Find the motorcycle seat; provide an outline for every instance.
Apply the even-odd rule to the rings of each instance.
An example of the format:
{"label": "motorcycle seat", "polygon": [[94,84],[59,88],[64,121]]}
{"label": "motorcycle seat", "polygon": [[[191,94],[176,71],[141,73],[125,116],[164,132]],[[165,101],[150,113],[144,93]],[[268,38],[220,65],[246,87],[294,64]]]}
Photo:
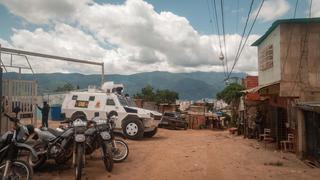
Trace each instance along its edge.
{"label": "motorcycle seat", "polygon": [[62,135],[64,133],[60,131],[54,129],[48,128],[48,131],[52,134],[57,137]]}

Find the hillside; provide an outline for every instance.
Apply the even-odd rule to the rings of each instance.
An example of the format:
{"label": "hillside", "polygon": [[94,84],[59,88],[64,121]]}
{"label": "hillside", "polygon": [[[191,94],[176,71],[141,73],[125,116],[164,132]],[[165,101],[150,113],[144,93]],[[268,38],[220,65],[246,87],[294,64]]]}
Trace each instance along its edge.
{"label": "hillside", "polygon": [[[129,75],[110,74],[105,76],[106,81],[113,81],[116,83],[123,83],[125,87],[125,92],[132,95],[148,84],[157,89],[170,89],[178,92],[180,99],[196,100],[204,98],[211,98],[215,97],[215,94],[223,89],[224,85],[223,78],[224,80],[224,74],[220,72],[203,72],[181,73],[157,72],[147,72],[145,73],[140,73]],[[23,74],[21,78],[26,80],[30,80],[34,78],[39,82],[39,92],[51,92],[59,86],[69,83],[77,85],[81,88],[86,88],[90,85],[99,85],[100,81],[100,75],[86,75],[74,73],[70,74],[56,73],[51,74],[37,74],[34,76],[30,74]],[[17,73],[5,73],[3,78],[17,79]],[[239,77],[243,77],[244,73],[236,73],[232,76]]]}

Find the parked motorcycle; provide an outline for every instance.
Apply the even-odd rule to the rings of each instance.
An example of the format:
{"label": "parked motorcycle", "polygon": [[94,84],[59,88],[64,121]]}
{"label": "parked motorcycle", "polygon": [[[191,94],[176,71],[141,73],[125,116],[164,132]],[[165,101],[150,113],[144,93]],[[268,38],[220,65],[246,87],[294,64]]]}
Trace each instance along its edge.
{"label": "parked motorcycle", "polygon": [[80,119],[76,119],[72,124],[73,125],[74,133],[74,144],[73,159],[73,163],[75,170],[75,179],[77,180],[81,180],[82,170],[84,166],[85,162],[85,140],[86,142],[85,132],[87,129],[87,122]]}
{"label": "parked motorcycle", "polygon": [[90,154],[94,152],[94,150],[98,149],[100,145],[96,139],[97,139],[99,135],[99,131],[105,131],[109,133],[111,139],[107,141],[110,143],[112,153],[113,161],[116,162],[121,162],[125,160],[128,157],[129,153],[129,149],[127,143],[121,139],[115,138],[115,134],[113,130],[113,129],[115,125],[114,121],[118,117],[114,116],[112,117],[108,117],[108,119],[107,120],[103,120],[98,117],[95,118],[91,121],[98,122],[99,122],[101,127],[100,130],[93,127],[89,128],[86,132],[87,139],[86,140],[86,154]]}
{"label": "parked motorcycle", "polygon": [[31,180],[33,175],[33,171],[29,164],[24,161],[17,159],[20,151],[24,150],[29,151],[33,158],[33,159],[37,159],[37,152],[30,146],[24,143],[33,132],[35,128],[31,125],[24,125],[20,124],[20,119],[11,117],[7,114],[3,114],[13,123],[13,130],[7,132],[1,137],[0,146],[0,175],[2,180],[10,180],[14,179],[25,180]]}
{"label": "parked motorcycle", "polygon": [[127,144],[124,140],[116,138],[115,137],[116,134],[115,134],[113,130],[115,126],[115,120],[118,118],[115,116],[113,116],[108,118],[109,120],[109,132],[111,136],[112,151],[113,157],[113,161],[118,163],[123,161],[128,157],[129,153],[129,148]]}
{"label": "parked motorcycle", "polygon": [[37,143],[34,143],[33,147],[37,152],[41,152],[41,156],[40,154],[39,157],[36,161],[30,156],[28,157],[28,161],[31,166],[36,169],[40,167],[49,159],[54,159],[57,164],[61,164],[66,162],[70,159],[71,159],[73,151],[73,128],[68,128],[64,130],[59,130],[48,128],[35,128],[35,131],[37,135],[36,142]]}
{"label": "parked motorcycle", "polygon": [[111,137],[109,132],[109,128],[108,124],[106,120],[101,120],[97,117],[92,120],[88,122],[92,125],[85,133],[87,138],[86,143],[86,153],[87,155],[93,153],[95,149],[101,148],[102,152],[102,156],[105,167],[107,171],[111,172],[113,168],[113,161],[112,150]]}

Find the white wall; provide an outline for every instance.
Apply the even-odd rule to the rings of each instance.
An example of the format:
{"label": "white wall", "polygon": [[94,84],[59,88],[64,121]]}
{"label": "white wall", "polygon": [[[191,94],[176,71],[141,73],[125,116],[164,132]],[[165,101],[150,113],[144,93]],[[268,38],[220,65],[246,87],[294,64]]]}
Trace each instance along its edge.
{"label": "white wall", "polygon": [[[277,27],[277,28],[272,31],[269,35],[258,47],[258,54],[260,51],[261,50],[270,45],[273,45],[273,67],[269,69],[262,71],[259,70],[259,76],[258,81],[259,79],[259,85],[263,85],[275,82],[280,80],[281,78],[281,73],[280,54],[280,26]],[[258,63],[259,65],[259,60]]]}

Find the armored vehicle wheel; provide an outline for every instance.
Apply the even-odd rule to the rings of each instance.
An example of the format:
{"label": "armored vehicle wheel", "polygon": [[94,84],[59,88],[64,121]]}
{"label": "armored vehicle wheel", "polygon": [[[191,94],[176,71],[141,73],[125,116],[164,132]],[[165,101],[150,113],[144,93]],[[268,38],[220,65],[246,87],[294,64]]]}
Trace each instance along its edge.
{"label": "armored vehicle wheel", "polygon": [[139,139],[143,138],[144,131],[144,127],[142,122],[138,119],[131,118],[126,120],[125,121],[122,128],[123,128],[123,132],[127,138],[135,140],[139,140]]}

